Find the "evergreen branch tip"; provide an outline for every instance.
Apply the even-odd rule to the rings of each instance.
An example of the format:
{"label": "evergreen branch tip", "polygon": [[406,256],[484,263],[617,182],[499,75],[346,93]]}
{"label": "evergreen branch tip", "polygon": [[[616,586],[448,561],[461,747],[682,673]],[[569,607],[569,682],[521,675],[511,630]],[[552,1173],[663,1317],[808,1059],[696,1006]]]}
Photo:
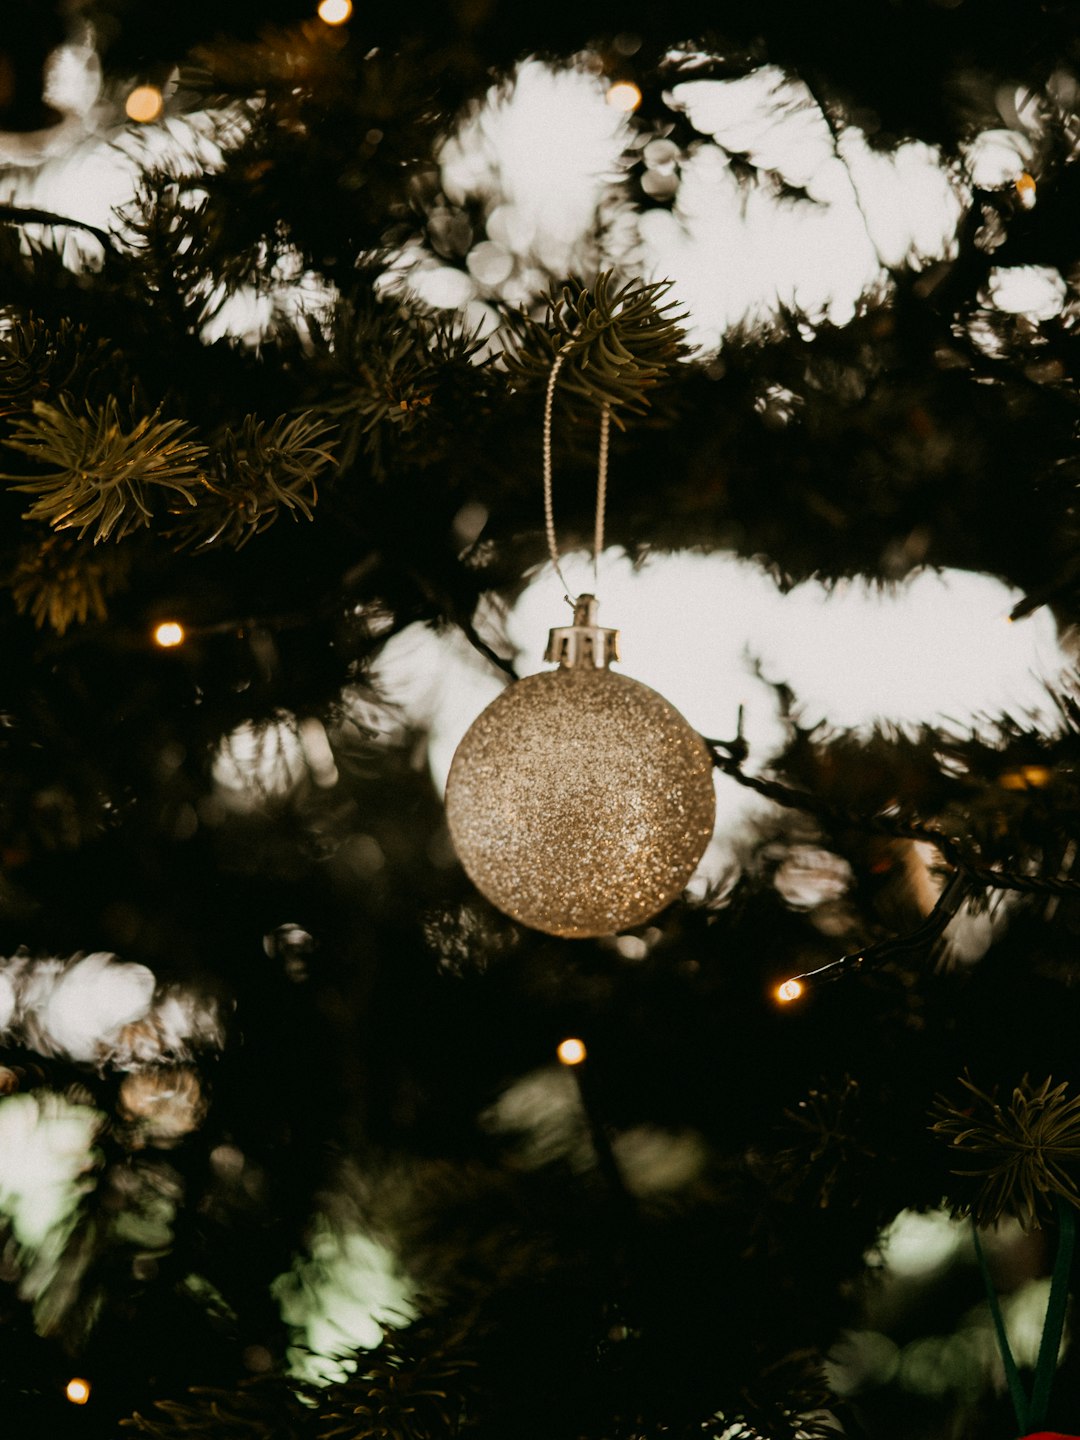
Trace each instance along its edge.
{"label": "evergreen branch tip", "polygon": [[963,1163],[951,1173],[977,1181],[973,1195],[954,1204],[954,1214],[971,1216],[980,1227],[992,1224],[1005,1215],[1014,1215],[1025,1229],[1037,1228],[1051,1213],[1055,1198],[1080,1208],[1077,1176],[1080,1172],[1080,1097],[1069,1097],[1067,1083],[1055,1085],[1049,1077],[1036,1086],[1026,1074],[1003,1105],[995,1095],[979,1089],[967,1074],[959,1079],[975,1103],[958,1106],[940,1095],[935,1103],[932,1130]]}

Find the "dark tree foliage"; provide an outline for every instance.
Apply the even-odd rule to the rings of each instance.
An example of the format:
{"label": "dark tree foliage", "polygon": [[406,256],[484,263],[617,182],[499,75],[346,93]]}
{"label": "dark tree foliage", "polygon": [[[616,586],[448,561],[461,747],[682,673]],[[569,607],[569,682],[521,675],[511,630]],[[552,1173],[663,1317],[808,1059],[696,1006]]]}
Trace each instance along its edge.
{"label": "dark tree foliage", "polygon": [[[1046,1240],[1029,1273],[1049,1273],[1053,1203],[1078,1204],[1080,708],[1062,692],[1054,734],[1006,714],[980,732],[809,729],[787,695],[788,744],[768,769],[739,739],[712,737],[718,769],[776,802],[724,893],[676,904],[630,941],[559,941],[515,926],[480,901],[453,858],[417,734],[392,727],[370,674],[386,642],[416,622],[463,634],[497,670],[514,661],[474,627],[481,601],[514,598],[546,552],[540,500],[539,423],[552,358],[564,354],[555,449],[564,544],[591,537],[597,412],[613,413],[610,539],[636,557],[688,548],[755,559],[779,586],[866,576],[887,589],[924,565],[988,572],[1021,590],[1015,622],[1048,605],[1066,638],[1080,621],[1077,425],[1080,6],[1070,0],[846,0],[532,8],[491,0],[376,8],[333,30],[295,0],[177,5],[88,0],[12,7],[0,24],[0,132],[31,135],[59,121],[41,93],[44,59],[64,34],[92,26],[112,134],[133,81],[165,86],[175,113],[220,110],[220,161],[179,164],[139,136],[140,191],[108,234],[10,199],[0,209],[0,954],[41,958],[107,950],[217,1000],[225,1043],[166,1071],[181,1099],[197,1070],[201,1128],[165,1154],[114,1069],[43,1053],[17,1028],[5,1034],[0,1089],[100,1111],[92,1172],[55,1265],[68,1286],[34,1302],[16,1232],[3,1220],[0,1413],[23,1436],[275,1437],[279,1440],[641,1440],[818,1435],[989,1439],[1014,1433],[1007,1398],[982,1381],[906,1392],[885,1377],[840,1396],[823,1365],[845,1331],[893,1327],[896,1346],[956,1330],[979,1300],[971,1265],[956,1264],[886,1315],[866,1257],[902,1210],[1020,1221]],[[438,148],[461,115],[530,55],[568,66],[588,50],[601,74],[639,85],[638,134],[695,143],[665,96],[680,78],[737,78],[768,62],[803,80],[837,139],[856,124],[883,153],[916,138],[956,167],[965,142],[1002,122],[1000,94],[1028,91],[1042,118],[1029,185],[974,192],[948,258],[897,266],[842,328],[780,309],[770,325],[726,335],[719,357],[691,355],[666,286],[595,262],[519,309],[496,298],[501,347],[385,284],[396,251],[413,242],[461,269],[486,216],[442,193]],[[418,1300],[344,1378],[320,1389],[289,1380],[287,1331],[270,1285],[308,1245],[314,1216],[344,1213],[389,1247]],[[590,1049],[578,1139],[538,1161],[484,1117],[573,1033]],[[241,730],[268,746],[283,715],[332,736],[334,783],[315,765],[284,795],[229,808],[213,776],[223,737]],[[1004,891],[1013,907],[976,964],[943,963],[940,878],[976,910]],[[992,267],[1054,266],[1069,287],[1061,314],[1042,322],[994,309],[986,289]],[[785,900],[778,872],[807,847],[850,868],[843,904],[805,906]],[[642,1135],[659,1133],[695,1147],[689,1179],[650,1191],[623,1161]],[[250,288],[268,307],[259,344],[206,336],[232,297]],[[1080,1369],[1069,1347],[1046,1423],[1076,1428]],[[301,318],[282,300],[281,272],[326,286],[327,305]],[[841,977],[779,1007],[774,986],[847,957]],[[622,184],[641,209],[659,204],[635,150]],[[76,1373],[94,1376],[93,1402],[78,1410],[60,1392]],[[159,621],[181,621],[188,639],[173,651],[149,640]],[[773,183],[744,156],[729,157],[746,186]],[[488,518],[463,541],[468,510]]]}

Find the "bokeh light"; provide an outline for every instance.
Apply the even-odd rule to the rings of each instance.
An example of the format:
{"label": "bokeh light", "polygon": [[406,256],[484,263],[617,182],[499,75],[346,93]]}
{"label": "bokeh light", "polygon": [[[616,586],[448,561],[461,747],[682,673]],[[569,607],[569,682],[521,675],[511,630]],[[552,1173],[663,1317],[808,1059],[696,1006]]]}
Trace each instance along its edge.
{"label": "bokeh light", "polygon": [[539,1170],[553,1164],[566,1163],[574,1173],[581,1174],[595,1167],[596,1157],[578,1083],[583,1073],[576,1066],[563,1064],[545,1065],[516,1079],[479,1118],[481,1129],[508,1142],[514,1166],[526,1170]]}
{"label": "bokeh light", "polygon": [[132,1128],[128,1144],[136,1149],[150,1142],[159,1148],[170,1148],[202,1123],[207,1107],[197,1072],[190,1066],[162,1066],[138,1071],[126,1076],[119,1088],[117,1099],[117,1114]]}
{"label": "bokeh light", "polygon": [[777,999],[784,1003],[789,1003],[795,1001],[803,994],[804,988],[799,980],[792,978],[779,985],[776,990]]}
{"label": "bokeh light", "polygon": [[619,81],[612,85],[606,93],[606,102],[613,108],[621,112],[629,114],[636,110],[641,105],[642,95],[638,86],[631,81]]}
{"label": "bokeh light", "polygon": [[1056,267],[1044,265],[1021,265],[1017,266],[995,266],[988,272],[987,285],[991,302],[997,309],[1006,313],[1023,315],[1033,321],[1051,320],[1061,313],[1068,299],[1068,283]]}
{"label": "bokeh light", "polygon": [[172,648],[181,645],[185,638],[185,632],[183,628],[177,621],[161,622],[156,626],[153,633],[153,639],[160,648]]}
{"label": "bokeh light", "polygon": [[88,1402],[91,1388],[88,1381],[79,1377],[73,1377],[68,1383],[65,1391],[66,1397],[72,1404],[83,1405]]}
{"label": "bokeh light", "polygon": [[212,773],[222,799],[233,808],[246,809],[256,808],[271,797],[286,795],[302,783],[312,772],[296,717],[282,709],[274,718],[257,724],[246,721],[223,739],[213,762]]}
{"label": "bokeh light", "polygon": [[351,0],[321,0],[317,10],[318,17],[327,25],[335,26],[347,22],[351,16],[353,8]]}
{"label": "bokeh light", "polygon": [[156,86],[147,84],[135,87],[128,95],[125,106],[126,115],[132,120],[144,124],[154,122],[160,118],[164,110],[164,100],[161,90]]}
{"label": "bokeh light", "polygon": [[878,1243],[878,1249],[886,1267],[892,1275],[907,1279],[923,1279],[941,1270],[951,1262],[958,1251],[971,1245],[970,1226],[951,1217],[943,1210],[928,1212],[903,1210],[881,1234]]}
{"label": "bokeh light", "polygon": [[1025,209],[1030,209],[1035,205],[1037,197],[1037,186],[1034,178],[1029,172],[1024,171],[1015,182],[1015,188],[1019,200]]}
{"label": "bokeh light", "polygon": [[586,1057],[586,1047],[580,1039],[571,1037],[562,1041],[557,1048],[558,1059],[563,1065],[574,1066],[582,1063]]}
{"label": "bokeh light", "polygon": [[998,783],[1003,788],[1011,790],[1024,790],[1045,787],[1053,777],[1053,771],[1048,767],[1043,765],[1027,764],[1004,772],[999,776]]}
{"label": "bokeh light", "polygon": [[290,1374],[318,1384],[344,1380],[350,1368],[350,1356],[358,1347],[372,1348],[381,1342],[387,1324],[399,1325],[413,1316],[412,1291],[392,1251],[378,1239],[350,1225],[339,1226],[324,1216],[315,1216],[308,1238],[308,1253],[295,1256],[290,1270],[278,1276],[270,1286],[286,1325],[291,1328],[293,1341],[286,1353]]}

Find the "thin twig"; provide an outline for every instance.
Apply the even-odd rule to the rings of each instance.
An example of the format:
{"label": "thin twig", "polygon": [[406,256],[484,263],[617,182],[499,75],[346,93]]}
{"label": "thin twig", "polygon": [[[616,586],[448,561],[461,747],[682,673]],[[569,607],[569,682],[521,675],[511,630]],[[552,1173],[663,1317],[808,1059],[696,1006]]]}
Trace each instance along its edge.
{"label": "thin twig", "polygon": [[29,223],[75,228],[90,234],[100,242],[107,251],[119,254],[114,237],[108,232],[87,222],[35,208],[26,208],[0,203],[0,222],[13,224],[19,226]]}
{"label": "thin twig", "polygon": [[748,775],[742,770],[739,757],[718,753],[718,747],[727,749],[727,742],[706,740],[713,752],[713,765],[740,785],[784,807],[798,809],[815,815],[834,826],[841,825],[869,833],[926,842],[936,847],[944,859],[979,884],[989,888],[1027,893],[1080,894],[1080,881],[1042,875],[1030,875],[989,867],[957,839],[932,826],[887,815],[867,815],[830,804],[809,792],[791,787],[776,781]]}
{"label": "thin twig", "polygon": [[514,681],[520,678],[512,661],[499,655],[480,635],[469,618],[455,617],[455,622],[471,645],[490,663]]}

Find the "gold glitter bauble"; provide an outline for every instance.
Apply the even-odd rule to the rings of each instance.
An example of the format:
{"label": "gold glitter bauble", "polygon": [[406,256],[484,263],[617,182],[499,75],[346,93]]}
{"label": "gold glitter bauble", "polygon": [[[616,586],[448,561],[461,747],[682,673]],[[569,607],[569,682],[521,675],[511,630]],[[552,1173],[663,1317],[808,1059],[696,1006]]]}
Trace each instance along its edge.
{"label": "gold glitter bauble", "polygon": [[[648,920],[680,894],[708,844],[716,818],[711,756],[701,737],[665,699],[644,684],[605,668],[615,640],[606,648],[588,638],[616,633],[578,625],[554,632],[548,658],[558,658],[556,637],[571,636],[576,649],[559,669],[532,675],[509,686],[475,721],[456,752],[447,784],[447,817],[455,849],[469,877],[494,905],[528,926],[564,937],[610,935]],[[589,640],[582,659],[580,636]]]}

